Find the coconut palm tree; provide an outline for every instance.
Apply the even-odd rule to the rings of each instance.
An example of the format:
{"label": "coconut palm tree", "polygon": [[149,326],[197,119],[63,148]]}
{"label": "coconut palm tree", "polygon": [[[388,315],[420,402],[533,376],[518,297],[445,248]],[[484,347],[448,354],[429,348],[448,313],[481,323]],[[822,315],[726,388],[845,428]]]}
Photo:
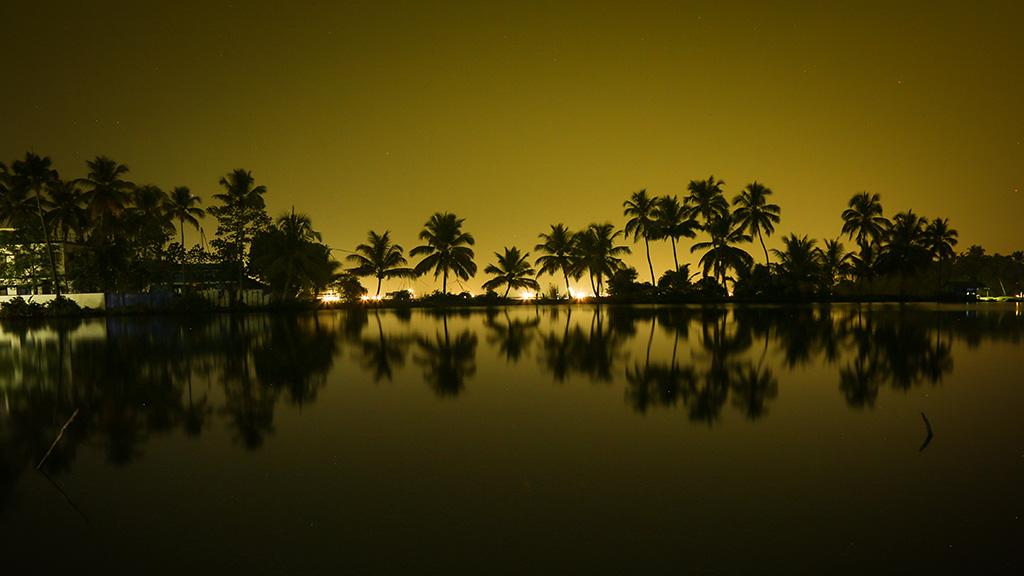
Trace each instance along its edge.
{"label": "coconut palm tree", "polygon": [[958,243],[958,232],[950,227],[947,218],[936,218],[926,225],[924,233],[924,242],[934,260],[938,261],[939,271],[938,277],[940,288],[943,282],[943,272],[946,262],[954,258],[956,254],[953,247]]}
{"label": "coconut palm tree", "polygon": [[98,156],[86,162],[89,170],[86,177],[78,180],[86,189],[83,199],[93,224],[93,230],[103,238],[112,230],[112,219],[122,214],[131,202],[131,192],[135,185],[123,178],[129,171],[129,167],[118,163],[106,156]]}
{"label": "coconut palm tree", "polygon": [[855,240],[861,249],[861,257],[865,255],[868,246],[877,245],[883,239],[890,224],[889,220],[883,216],[883,210],[879,195],[862,192],[853,196],[848,203],[848,207],[842,214],[843,223],[842,233]]}
{"label": "coconut palm tree", "polygon": [[658,233],[660,238],[666,238],[670,240],[673,253],[674,268],[677,273],[680,269],[678,261],[676,243],[680,237],[695,238],[698,227],[697,222],[691,217],[689,212],[674,194],[673,196],[664,196],[657,199],[656,216]]}
{"label": "coconut palm tree", "polygon": [[708,273],[713,270],[713,276],[724,287],[728,278],[727,274],[729,269],[736,271],[749,267],[752,262],[752,257],[744,250],[735,246],[735,244],[752,241],[751,237],[743,232],[743,228],[734,221],[730,213],[718,216],[705,227],[711,237],[710,241],[695,243],[691,248],[691,252],[706,251],[698,263],[702,266],[704,278],[708,277]]}
{"label": "coconut palm tree", "polygon": [[183,287],[187,286],[186,277],[186,253],[184,227],[186,223],[197,230],[199,229],[199,219],[205,217],[205,211],[200,206],[202,199],[192,193],[187,186],[178,186],[172,190],[166,201],[166,210],[171,219],[179,222],[180,244],[182,251],[182,258],[181,267]]}
{"label": "coconut palm tree", "polygon": [[46,214],[46,219],[56,235],[58,235],[61,243],[62,267],[65,271],[65,289],[69,290],[67,278],[67,252],[69,240],[72,232],[80,239],[88,224],[88,214],[83,205],[83,195],[76,182],[57,179],[49,186],[50,208]]}
{"label": "coconut palm tree", "polygon": [[542,241],[535,246],[535,250],[545,253],[536,259],[535,265],[539,267],[538,274],[549,274],[553,275],[560,271],[563,275],[566,286],[566,294],[570,296],[572,292],[569,282],[570,273],[573,268],[573,252],[576,235],[561,223],[551,226],[550,233],[542,233],[538,236]]}
{"label": "coconut palm tree", "polygon": [[410,250],[410,256],[425,256],[415,267],[416,274],[422,275],[433,269],[435,279],[442,275],[442,294],[447,294],[447,281],[450,272],[460,279],[466,280],[475,275],[477,267],[473,259],[475,254],[470,246],[475,245],[475,238],[470,234],[462,231],[463,219],[458,218],[454,213],[434,213],[425,224],[424,230],[420,231],[419,238],[426,243]]}
{"label": "coconut palm tree", "polygon": [[30,190],[34,193],[36,209],[44,241],[46,245],[48,258],[53,276],[56,297],[61,298],[60,284],[61,280],[57,270],[50,240],[48,228],[44,218],[42,192],[58,179],[57,171],[52,168],[52,163],[49,157],[41,157],[29,151],[23,160],[15,161],[12,166],[14,176],[26,190]]}
{"label": "coconut palm tree", "polygon": [[575,275],[581,275],[585,272],[589,274],[591,285],[595,297],[601,296],[603,287],[603,280],[606,276],[610,279],[616,271],[625,267],[621,257],[630,253],[630,248],[616,244],[616,239],[622,234],[622,230],[616,230],[612,224],[592,224],[578,234],[575,245],[574,270]]}
{"label": "coconut palm tree", "polygon": [[631,218],[625,223],[625,237],[632,237],[634,243],[643,237],[645,247],[645,251],[651,277],[652,286],[656,284],[656,280],[650,255],[649,240],[658,237],[657,220],[657,199],[649,196],[644,188],[634,193],[628,200],[623,203],[624,215]]}
{"label": "coconut palm tree", "polygon": [[818,257],[821,267],[821,275],[823,288],[829,291],[835,286],[837,282],[851,271],[851,262],[852,254],[846,253],[843,244],[837,239],[826,240],[824,248],[818,248]]}
{"label": "coconut palm tree", "polygon": [[210,207],[208,212],[218,220],[217,238],[214,242],[222,261],[233,266],[236,276],[236,290],[241,287],[245,274],[245,260],[246,248],[257,234],[269,227],[270,219],[265,210],[264,194],[268,191],[264,185],[256,185],[252,172],[242,169],[236,169],[220,179],[219,183],[223,190],[212,197],[221,204]]}
{"label": "coconut palm tree", "polygon": [[702,228],[706,230],[710,223],[719,217],[729,213],[729,205],[722,191],[725,182],[720,179],[715,179],[713,175],[706,180],[692,180],[688,185],[689,194],[684,198],[684,204],[692,216],[700,221]]}
{"label": "coconut palm tree", "polygon": [[496,276],[482,285],[485,290],[493,290],[505,284],[506,288],[503,298],[507,298],[509,292],[512,288],[539,291],[541,285],[532,277],[537,274],[528,261],[529,253],[521,253],[517,247],[505,247],[504,254],[496,253],[497,264],[490,264],[485,268],[484,272]]}
{"label": "coconut palm tree", "polygon": [[926,265],[931,258],[929,250],[925,243],[925,232],[927,221],[910,211],[895,215],[887,236],[887,242],[880,248],[878,263],[879,267],[884,271],[897,274],[899,278],[900,295],[903,295],[906,276],[915,272]]}
{"label": "coconut palm tree", "polygon": [[367,243],[361,244],[356,247],[354,253],[345,258],[356,266],[348,270],[357,276],[374,276],[377,280],[376,296],[380,295],[381,286],[384,279],[397,278],[414,278],[416,274],[415,270],[406,266],[407,262],[402,246],[391,242],[389,230],[380,235],[372,230],[368,232]]}
{"label": "coconut palm tree", "polygon": [[733,203],[736,207],[733,215],[744,231],[749,232],[752,236],[756,235],[762,246],[766,260],[766,265],[770,264],[768,251],[765,245],[763,236],[770,236],[774,233],[775,225],[780,222],[780,207],[775,204],[768,203],[766,198],[772,194],[772,190],[755,181],[746,186],[744,190],[734,198]]}
{"label": "coconut palm tree", "polygon": [[791,234],[782,238],[784,250],[773,250],[779,260],[778,268],[782,276],[788,283],[793,292],[800,294],[810,291],[821,273],[819,257],[819,251],[815,248],[816,241],[807,236],[799,237],[795,234]]}
{"label": "coconut palm tree", "polygon": [[321,235],[313,229],[310,218],[303,214],[295,213],[293,209],[290,213],[281,215],[269,229],[260,233],[254,238],[250,256],[254,270],[272,285],[279,288],[280,295],[285,298],[293,298],[303,285],[311,287],[325,283],[325,278],[333,273],[339,264],[329,259],[329,249],[320,243]]}

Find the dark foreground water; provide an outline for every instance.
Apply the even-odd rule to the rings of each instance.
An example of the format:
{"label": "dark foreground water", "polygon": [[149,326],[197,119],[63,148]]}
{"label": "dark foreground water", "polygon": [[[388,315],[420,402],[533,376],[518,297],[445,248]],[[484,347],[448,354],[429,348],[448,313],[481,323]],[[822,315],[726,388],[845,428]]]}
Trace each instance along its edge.
{"label": "dark foreground water", "polygon": [[[0,569],[5,573],[157,574],[606,573],[1014,573],[1024,565],[1024,422],[1024,318],[1014,305],[875,307],[533,308],[448,313],[376,311],[295,316],[112,319],[43,326],[3,324],[0,339]],[[60,442],[37,471],[36,465],[75,411]]]}

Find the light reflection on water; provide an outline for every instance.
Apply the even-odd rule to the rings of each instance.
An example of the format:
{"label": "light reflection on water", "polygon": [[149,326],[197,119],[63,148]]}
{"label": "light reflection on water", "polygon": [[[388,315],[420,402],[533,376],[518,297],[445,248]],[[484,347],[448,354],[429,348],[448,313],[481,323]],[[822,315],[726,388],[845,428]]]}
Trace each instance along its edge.
{"label": "light reflection on water", "polygon": [[[1021,535],[1022,428],[1017,411],[1024,397],[1017,376],[1024,327],[1019,304],[972,306],[692,307],[532,307],[448,312],[368,309],[300,316],[249,315],[184,318],[118,318],[46,325],[4,324],[0,333],[0,442],[0,526],[4,540],[21,550],[43,552],[56,537],[71,554],[44,556],[44,564],[76,566],[82,556],[102,565],[172,572],[183,569],[321,570],[337,566],[339,546],[350,569],[363,573],[430,569],[509,572],[690,568],[724,573],[787,565],[809,569],[841,556],[850,571],[874,566],[943,567],[981,555],[1004,566],[1017,561],[1011,551]],[[33,468],[75,409],[78,414],[38,473]],[[925,418],[935,430],[924,449]],[[252,546],[270,538],[277,547]]]}

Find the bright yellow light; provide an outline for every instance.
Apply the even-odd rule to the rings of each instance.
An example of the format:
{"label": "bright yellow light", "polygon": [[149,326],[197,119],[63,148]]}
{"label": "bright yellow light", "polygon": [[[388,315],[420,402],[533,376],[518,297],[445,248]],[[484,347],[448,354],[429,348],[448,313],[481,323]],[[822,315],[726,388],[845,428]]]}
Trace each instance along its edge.
{"label": "bright yellow light", "polygon": [[331,292],[320,294],[319,298],[321,302],[327,304],[339,302],[341,301],[341,297],[337,293]]}
{"label": "bright yellow light", "polygon": [[363,302],[379,301],[383,298],[379,295],[362,295],[359,300]]}
{"label": "bright yellow light", "polygon": [[527,291],[526,291],[522,293],[521,292],[520,299],[525,300],[531,300],[535,298],[536,296],[533,292]]}

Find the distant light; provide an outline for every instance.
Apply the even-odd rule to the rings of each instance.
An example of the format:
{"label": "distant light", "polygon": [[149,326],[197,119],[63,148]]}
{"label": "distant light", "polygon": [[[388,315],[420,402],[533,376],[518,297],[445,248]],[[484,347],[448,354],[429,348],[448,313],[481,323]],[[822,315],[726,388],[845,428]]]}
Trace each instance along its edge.
{"label": "distant light", "polygon": [[383,298],[379,295],[363,295],[360,297],[360,301],[365,302],[376,302],[381,300]]}
{"label": "distant light", "polygon": [[341,296],[334,292],[328,292],[320,295],[319,298],[321,302],[327,304],[339,302],[341,301]]}
{"label": "distant light", "polygon": [[534,293],[529,291],[526,291],[522,293],[521,292],[520,299],[525,300],[531,300],[535,298],[535,294]]}

